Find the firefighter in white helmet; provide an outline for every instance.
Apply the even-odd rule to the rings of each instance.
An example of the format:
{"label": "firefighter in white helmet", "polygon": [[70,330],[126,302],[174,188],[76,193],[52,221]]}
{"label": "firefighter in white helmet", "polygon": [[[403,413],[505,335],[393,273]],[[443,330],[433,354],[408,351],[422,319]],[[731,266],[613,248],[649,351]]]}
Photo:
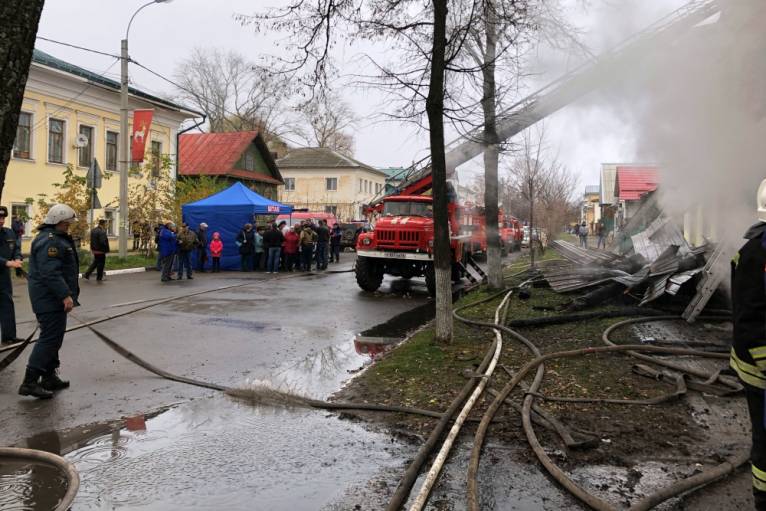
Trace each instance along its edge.
{"label": "firefighter in white helmet", "polygon": [[752,430],[751,469],[755,508],[759,511],[766,511],[766,426],[764,422],[764,395],[766,388],[766,179],[759,186],[757,197],[757,211],[759,222],[752,226],[744,236],[747,240],[732,261],[733,344],[730,361],[731,366],[737,373],[745,388]]}
{"label": "firefighter in white helmet", "polygon": [[61,380],[56,373],[59,366],[59,353],[66,329],[67,315],[78,303],[79,287],[78,283],[79,261],[74,241],[68,232],[71,224],[77,220],[77,215],[72,208],[64,204],[58,204],[51,207],[32,244],[30,251],[28,285],[31,304],[40,326],[40,334],[29,359],[24,380],[19,389],[19,394],[45,399],[53,397],[55,392],[69,387],[69,382]]}

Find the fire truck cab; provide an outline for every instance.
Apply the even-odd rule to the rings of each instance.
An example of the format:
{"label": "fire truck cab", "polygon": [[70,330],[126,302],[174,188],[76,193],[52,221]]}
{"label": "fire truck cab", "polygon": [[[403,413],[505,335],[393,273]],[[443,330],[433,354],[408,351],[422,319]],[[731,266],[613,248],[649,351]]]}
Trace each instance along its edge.
{"label": "fire truck cab", "polygon": [[[433,263],[434,230],[432,197],[428,195],[396,195],[383,198],[379,217],[372,232],[360,234],[357,243],[356,279],[359,286],[366,291],[376,291],[382,283],[384,274],[408,278],[424,276],[429,293],[433,296],[435,292],[435,277]],[[458,280],[461,274],[459,264],[463,258],[464,240],[460,235],[455,203],[451,201],[448,206],[453,267],[453,280]]]}

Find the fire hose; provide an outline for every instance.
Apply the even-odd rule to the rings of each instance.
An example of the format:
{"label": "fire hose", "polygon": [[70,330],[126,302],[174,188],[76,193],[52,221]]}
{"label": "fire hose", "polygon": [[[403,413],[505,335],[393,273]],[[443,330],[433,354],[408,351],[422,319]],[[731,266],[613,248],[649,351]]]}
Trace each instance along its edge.
{"label": "fire hose", "polygon": [[69,510],[76,495],[79,488],[79,476],[73,464],[59,456],[45,451],[31,449],[8,447],[0,447],[0,459],[7,461],[32,462],[36,464],[40,464],[52,467],[58,470],[65,475],[68,483],[66,491],[53,511],[65,511]]}

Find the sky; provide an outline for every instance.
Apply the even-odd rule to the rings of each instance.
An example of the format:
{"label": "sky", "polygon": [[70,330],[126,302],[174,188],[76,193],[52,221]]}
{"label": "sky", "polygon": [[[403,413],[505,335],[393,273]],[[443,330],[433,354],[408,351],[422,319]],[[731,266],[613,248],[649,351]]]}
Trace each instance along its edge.
{"label": "sky", "polygon": [[[252,28],[242,26],[233,18],[236,13],[249,14],[273,5],[275,0],[174,0],[168,3],[150,5],[137,15],[130,29],[129,50],[131,58],[171,78],[177,65],[196,46],[208,46],[236,50],[254,61],[281,51],[275,45],[275,38],[254,32]],[[578,187],[598,183],[601,162],[631,162],[636,158],[635,121],[624,114],[602,94],[588,96],[550,116],[545,122],[546,143],[562,163],[579,176]],[[38,32],[40,36],[119,55],[120,43],[131,15],[146,0],[46,0]],[[428,155],[428,134],[410,125],[381,120],[380,113],[387,108],[387,99],[377,91],[348,87],[341,92],[359,119],[354,131],[356,159],[373,166],[384,167],[405,166]],[[580,31],[580,40],[596,55],[682,5],[684,0],[562,0],[570,3],[567,17]],[[583,61],[583,57],[566,48],[554,50],[543,45],[530,57],[527,71],[532,75],[526,87],[531,90],[556,78]],[[119,80],[119,63],[110,57],[90,53],[37,39],[36,47],[59,58]],[[165,96],[173,94],[173,86],[134,65],[130,70],[131,84],[149,92]],[[356,64],[358,55],[348,48],[339,55],[339,67],[349,74]],[[481,168],[473,162],[460,169],[460,182],[468,182]],[[381,54],[385,54],[385,48],[373,49]],[[447,138],[457,136],[453,131]]]}

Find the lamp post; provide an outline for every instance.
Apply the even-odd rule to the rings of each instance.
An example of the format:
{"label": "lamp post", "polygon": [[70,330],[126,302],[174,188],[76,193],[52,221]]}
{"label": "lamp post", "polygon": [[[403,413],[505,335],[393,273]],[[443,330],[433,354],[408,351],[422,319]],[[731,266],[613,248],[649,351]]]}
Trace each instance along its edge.
{"label": "lamp post", "polygon": [[128,175],[130,160],[129,150],[128,117],[129,108],[128,103],[129,96],[128,89],[128,39],[130,27],[137,14],[142,10],[150,5],[157,3],[167,3],[172,0],[153,0],[141,6],[133,13],[127,26],[125,36],[121,43],[121,78],[120,101],[120,142],[118,147],[120,155],[119,210],[120,215],[119,222],[119,256],[124,259],[127,255],[128,219]]}

